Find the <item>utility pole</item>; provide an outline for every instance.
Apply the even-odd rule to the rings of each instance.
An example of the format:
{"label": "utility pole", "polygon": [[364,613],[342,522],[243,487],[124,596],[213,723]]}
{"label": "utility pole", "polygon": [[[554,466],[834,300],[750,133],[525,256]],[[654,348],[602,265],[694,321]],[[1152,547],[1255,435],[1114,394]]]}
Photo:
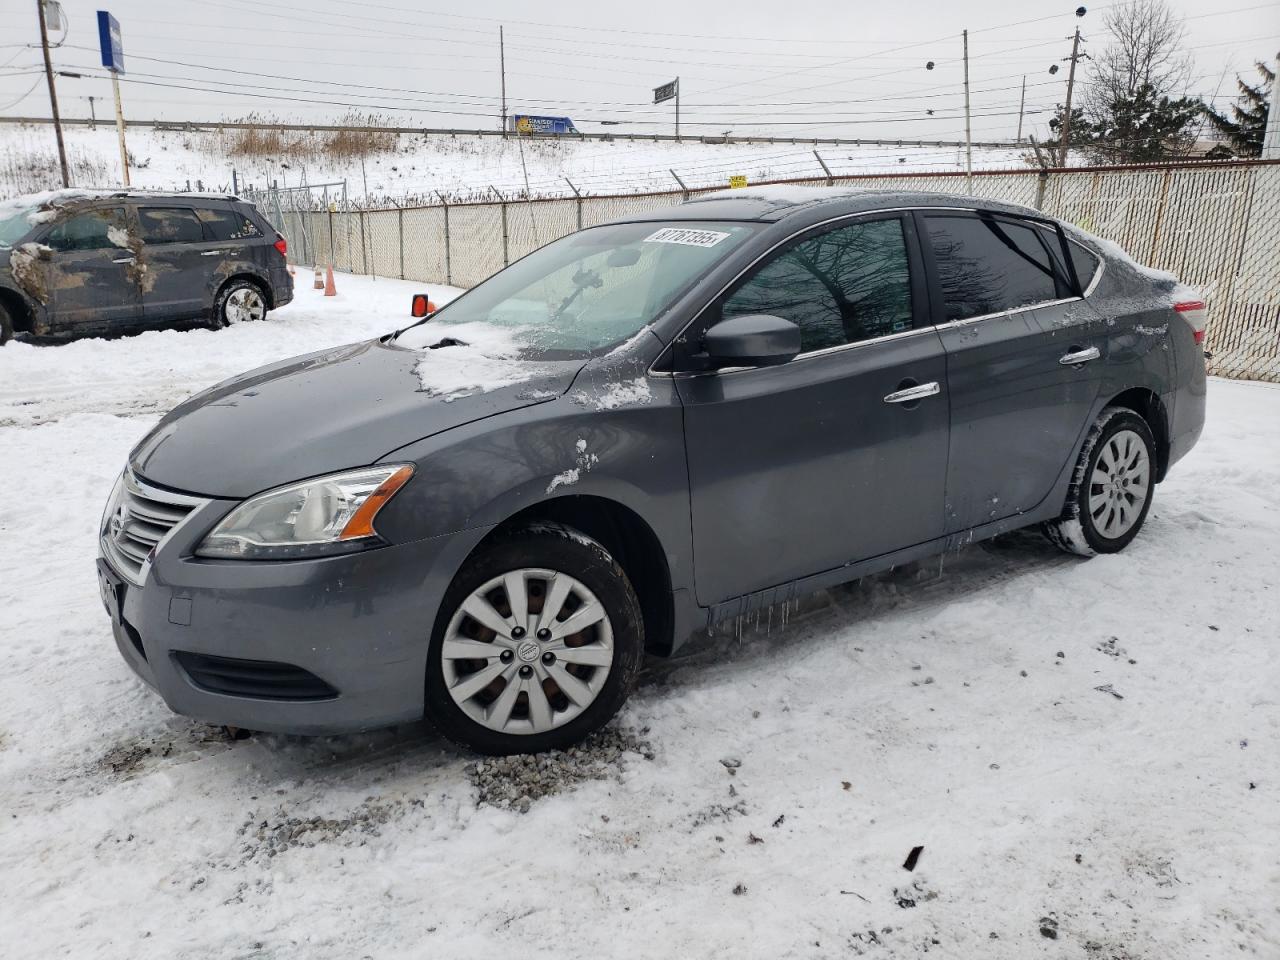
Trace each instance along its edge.
{"label": "utility pole", "polygon": [[505,57],[504,34],[504,28],[501,24],[499,28],[500,40],[500,62],[501,84],[501,124],[502,134],[505,140],[507,133],[507,114],[505,80]]}
{"label": "utility pole", "polygon": [[1075,30],[1071,55],[1061,136],[1059,149],[1058,166],[1066,167],[1071,123],[1074,79],[1077,61],[1079,57],[1080,32],[1078,26]]}
{"label": "utility pole", "polygon": [[58,150],[62,182],[64,188],[70,186],[69,172],[59,113],[49,47],[44,0],[36,0],[45,71],[50,98],[53,122]]}
{"label": "utility pole", "polygon": [[1022,78],[1019,116],[1016,140],[1019,144],[1022,140],[1023,121],[1025,106],[1025,99],[1026,77],[1024,74]]}
{"label": "utility pole", "polygon": [[966,190],[971,192],[972,186],[972,156],[970,96],[968,44],[968,33],[966,28],[963,35],[964,85],[965,111],[965,130]]}

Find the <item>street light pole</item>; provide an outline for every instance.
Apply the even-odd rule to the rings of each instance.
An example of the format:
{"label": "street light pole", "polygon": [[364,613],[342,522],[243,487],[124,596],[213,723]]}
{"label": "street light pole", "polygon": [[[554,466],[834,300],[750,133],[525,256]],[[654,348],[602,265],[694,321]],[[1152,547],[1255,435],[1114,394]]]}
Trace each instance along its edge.
{"label": "street light pole", "polygon": [[1025,99],[1026,77],[1024,74],[1022,78],[1019,116],[1016,140],[1019,144],[1022,140],[1023,122],[1025,107]]}
{"label": "street light pole", "polygon": [[679,126],[680,106],[680,79],[677,75],[675,85],[676,89],[675,106],[675,133],[676,141],[680,142],[680,130]]}
{"label": "street light pole", "polygon": [[969,62],[968,47],[968,33],[966,28],[963,35],[964,85],[965,111],[965,122],[966,190],[971,192],[972,164],[971,118],[970,103]]}
{"label": "street light pole", "polygon": [[501,126],[503,139],[507,137],[507,113],[506,98],[505,75],[505,57],[504,28],[501,24],[499,29],[500,39],[500,63],[501,85]]}
{"label": "street light pole", "polygon": [[52,115],[58,151],[63,188],[70,186],[69,172],[62,130],[51,61],[44,4],[44,0],[36,0],[44,64],[51,105]]}
{"label": "street light pole", "polygon": [[111,72],[119,148],[121,163],[123,185],[128,188],[131,184],[128,157],[125,134],[125,127],[119,83],[118,73],[114,68]]}

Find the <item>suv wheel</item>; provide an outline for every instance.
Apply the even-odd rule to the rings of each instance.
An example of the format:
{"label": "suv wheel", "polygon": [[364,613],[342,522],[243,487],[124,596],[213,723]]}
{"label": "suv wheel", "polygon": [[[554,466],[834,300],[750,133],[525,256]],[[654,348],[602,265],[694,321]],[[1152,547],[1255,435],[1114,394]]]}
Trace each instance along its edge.
{"label": "suv wheel", "polygon": [[13,325],[12,318],[6,306],[0,302],[0,347],[13,338]]}
{"label": "suv wheel", "polygon": [[447,738],[486,755],[533,753],[572,745],[607,723],[622,706],[636,679],[643,653],[643,622],[639,602],[623,570],[600,543],[567,526],[543,522],[516,532],[468,560],[444,596],[429,650],[425,691],[427,716]]}
{"label": "suv wheel", "polygon": [[1081,453],[1062,517],[1043,526],[1044,532],[1053,543],[1065,551],[1083,556],[1118,552],[1130,543],[1141,529],[1150,507],[1154,484],[1155,446],[1149,426],[1138,414],[1123,408],[1106,408],[1090,431]]}
{"label": "suv wheel", "polygon": [[267,311],[266,299],[260,287],[249,280],[236,280],[224,287],[215,303],[213,315],[214,327],[225,327],[237,323],[263,320]]}

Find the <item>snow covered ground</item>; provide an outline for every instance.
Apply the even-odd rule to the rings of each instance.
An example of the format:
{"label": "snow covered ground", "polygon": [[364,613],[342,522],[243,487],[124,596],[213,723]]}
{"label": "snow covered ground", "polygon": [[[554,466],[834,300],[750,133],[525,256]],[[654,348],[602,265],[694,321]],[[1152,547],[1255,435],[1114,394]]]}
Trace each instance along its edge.
{"label": "snow covered ground", "polygon": [[[669,170],[673,168],[690,187],[727,186],[730,175],[745,175],[751,180],[823,176],[811,144],[715,144],[624,141],[522,141],[470,136],[399,136],[395,151],[370,157],[362,171],[360,160],[300,163],[279,158],[238,159],[230,153],[231,134],[131,128],[128,133],[129,151],[138,161],[131,173],[134,187],[162,189],[195,189],[199,180],[205,189],[230,189],[234,166],[241,184],[295,186],[305,177],[308,183],[346,180],[351,199],[358,201],[367,194],[371,202],[408,199],[435,202],[434,191],[465,198],[481,196],[494,186],[505,194],[518,195],[525,185],[525,169],[532,195],[572,196],[565,176],[586,194],[607,194],[676,189]],[[52,131],[47,125],[0,125],[0,197],[56,186],[57,164]],[[823,146],[817,150],[834,174],[963,170],[963,149],[937,147]],[[96,130],[71,126],[65,133],[75,186],[112,186],[119,183],[118,145],[113,125],[100,124]],[[1026,150],[975,148],[974,169],[1026,168]]]}
{"label": "snow covered ground", "polygon": [[[1280,387],[1213,380],[1205,438],[1159,489],[1146,529],[1124,555],[1081,561],[1058,554],[1035,534],[1016,535],[810,600],[790,623],[703,638],[690,659],[653,664],[608,735],[569,756],[478,764],[417,725],[349,738],[226,737],[174,715],[130,673],[115,651],[94,581],[95,528],[104,498],[130,447],[168,406],[239,368],[383,331],[402,322],[414,284],[339,276],[336,302],[299,285],[298,300],[263,325],[41,347],[15,343],[0,350],[0,457],[12,482],[0,511],[0,953],[7,957],[251,958],[556,957],[1060,957],[1113,960],[1280,956],[1280,643],[1280,509]],[[914,872],[902,867],[912,847],[924,846]]]}

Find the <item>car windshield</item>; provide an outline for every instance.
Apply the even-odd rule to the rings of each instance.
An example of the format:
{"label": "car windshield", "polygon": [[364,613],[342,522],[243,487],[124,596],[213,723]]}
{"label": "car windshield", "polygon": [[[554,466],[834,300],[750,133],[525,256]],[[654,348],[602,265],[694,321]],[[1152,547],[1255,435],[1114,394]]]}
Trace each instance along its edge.
{"label": "car windshield", "polygon": [[5,204],[0,206],[0,246],[11,247],[31,230],[35,224],[29,217],[36,212],[38,208],[34,206]]}
{"label": "car windshield", "polygon": [[548,244],[482,283],[424,322],[399,333],[396,343],[413,348],[433,347],[449,340],[500,349],[527,359],[579,359],[603,352],[629,339],[655,319],[689,285],[759,228],[756,224],[682,221],[615,224],[584,230]]}

